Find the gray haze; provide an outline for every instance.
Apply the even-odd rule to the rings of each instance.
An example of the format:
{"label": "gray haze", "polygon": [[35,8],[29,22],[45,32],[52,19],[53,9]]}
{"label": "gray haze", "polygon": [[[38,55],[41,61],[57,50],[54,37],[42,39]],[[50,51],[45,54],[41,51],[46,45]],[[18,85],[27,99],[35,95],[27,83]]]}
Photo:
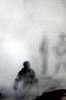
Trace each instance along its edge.
{"label": "gray haze", "polygon": [[[37,73],[37,77],[43,75],[42,72],[43,74],[42,70],[44,70],[43,65],[47,66],[46,72],[45,75],[48,75],[60,78],[61,79],[66,76],[64,68],[60,68],[60,69],[57,76],[54,75],[56,63],[59,61],[56,59],[53,48],[56,47],[57,42],[58,44],[59,34],[62,33],[66,33],[66,0],[0,0],[0,84],[3,88],[3,86],[7,86],[8,88],[8,84],[13,84],[15,78],[19,70],[23,67],[22,65],[23,61],[27,60],[31,61],[31,66],[35,71]],[[46,36],[47,41],[45,45],[44,44],[44,40]],[[43,48],[42,46],[43,44]]]}

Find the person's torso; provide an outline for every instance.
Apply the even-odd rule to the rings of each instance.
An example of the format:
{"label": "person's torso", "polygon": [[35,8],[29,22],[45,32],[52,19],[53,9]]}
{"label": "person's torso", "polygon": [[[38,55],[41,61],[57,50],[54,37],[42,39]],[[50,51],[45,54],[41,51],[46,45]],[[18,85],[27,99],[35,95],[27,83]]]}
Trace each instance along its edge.
{"label": "person's torso", "polygon": [[21,72],[21,74],[23,81],[27,83],[27,82],[31,82],[35,79],[33,77],[34,75],[33,70],[31,69],[27,69],[23,68]]}

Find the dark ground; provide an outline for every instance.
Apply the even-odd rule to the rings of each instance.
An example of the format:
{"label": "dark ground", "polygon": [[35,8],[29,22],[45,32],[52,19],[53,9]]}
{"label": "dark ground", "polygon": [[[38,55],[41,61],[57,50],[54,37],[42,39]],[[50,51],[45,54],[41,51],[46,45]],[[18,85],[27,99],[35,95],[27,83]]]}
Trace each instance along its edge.
{"label": "dark ground", "polygon": [[57,90],[49,92],[47,92],[43,93],[41,96],[35,97],[37,98],[33,100],[66,100],[66,88],[65,90],[61,89],[62,90]]}

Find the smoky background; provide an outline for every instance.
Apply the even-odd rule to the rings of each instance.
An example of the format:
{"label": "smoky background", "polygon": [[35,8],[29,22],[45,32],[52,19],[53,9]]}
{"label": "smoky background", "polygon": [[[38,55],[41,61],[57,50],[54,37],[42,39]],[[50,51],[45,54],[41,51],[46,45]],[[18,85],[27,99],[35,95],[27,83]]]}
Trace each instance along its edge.
{"label": "smoky background", "polygon": [[[14,81],[15,78],[17,74],[21,69],[23,67],[22,63],[26,60],[28,60],[31,62],[31,66],[35,71],[40,81],[39,86],[40,84],[40,93],[37,94],[41,94],[45,89],[46,91],[61,88],[66,88],[66,84],[65,86],[66,80],[65,61],[66,49],[65,45],[66,29],[66,22],[65,24],[66,16],[66,1],[64,0],[22,0],[0,0],[0,85],[1,91],[5,91],[4,93],[11,90],[11,93],[10,92],[11,97],[13,96],[14,92],[12,89]],[[60,37],[64,37],[64,39],[62,41]],[[61,66],[59,67],[56,66]],[[59,54],[60,52],[60,56]],[[47,88],[46,86],[47,84]]]}

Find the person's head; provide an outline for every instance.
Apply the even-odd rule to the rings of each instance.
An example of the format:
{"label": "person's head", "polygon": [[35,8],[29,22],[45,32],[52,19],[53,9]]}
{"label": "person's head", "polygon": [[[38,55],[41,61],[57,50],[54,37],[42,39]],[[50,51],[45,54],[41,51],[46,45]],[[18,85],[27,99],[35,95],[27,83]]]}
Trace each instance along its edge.
{"label": "person's head", "polygon": [[23,64],[24,68],[28,69],[29,67],[30,69],[30,62],[29,61],[25,61]]}

